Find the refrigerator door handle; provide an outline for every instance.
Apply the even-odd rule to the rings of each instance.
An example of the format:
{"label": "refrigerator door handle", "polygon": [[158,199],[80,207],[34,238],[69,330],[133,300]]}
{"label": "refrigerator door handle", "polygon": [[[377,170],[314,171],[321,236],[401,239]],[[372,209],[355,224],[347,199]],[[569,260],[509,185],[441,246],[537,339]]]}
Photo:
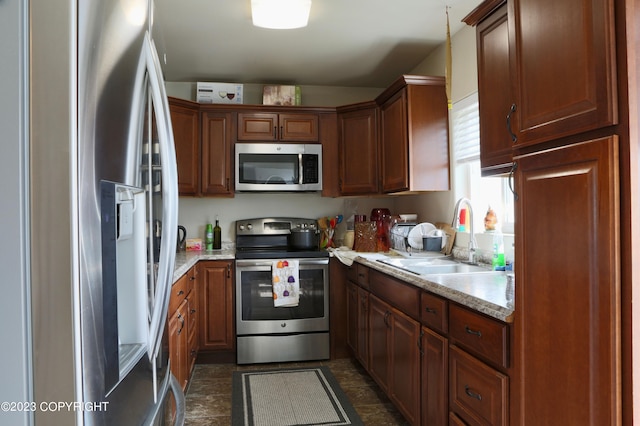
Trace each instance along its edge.
{"label": "refrigerator door handle", "polygon": [[160,249],[157,285],[151,313],[149,332],[148,355],[150,360],[155,359],[159,352],[166,322],[171,287],[175,262],[175,243],[177,239],[178,209],[177,168],[173,135],[168,101],[163,82],[162,71],[155,46],[147,31],[144,38],[143,48],[151,93],[155,112],[160,151],[162,180],[162,203],[163,232]]}

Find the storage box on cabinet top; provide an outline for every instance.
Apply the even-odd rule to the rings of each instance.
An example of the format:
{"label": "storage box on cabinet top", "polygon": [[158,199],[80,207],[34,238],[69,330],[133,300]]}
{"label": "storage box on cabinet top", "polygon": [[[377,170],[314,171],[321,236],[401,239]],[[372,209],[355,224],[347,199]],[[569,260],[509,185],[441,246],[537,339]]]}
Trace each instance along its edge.
{"label": "storage box on cabinet top", "polygon": [[197,82],[197,102],[202,103],[215,103],[238,104],[243,104],[243,84],[210,82]]}
{"label": "storage box on cabinet top", "polygon": [[285,105],[290,106],[297,105],[301,105],[301,91],[299,86],[287,85],[267,85],[263,87],[263,105]]}

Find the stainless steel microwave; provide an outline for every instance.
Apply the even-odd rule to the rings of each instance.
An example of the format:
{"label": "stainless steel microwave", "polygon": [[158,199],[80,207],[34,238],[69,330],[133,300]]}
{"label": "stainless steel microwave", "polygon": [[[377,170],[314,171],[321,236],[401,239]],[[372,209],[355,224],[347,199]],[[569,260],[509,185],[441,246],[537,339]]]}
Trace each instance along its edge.
{"label": "stainless steel microwave", "polygon": [[318,144],[253,143],[235,143],[235,191],[322,191],[322,146]]}

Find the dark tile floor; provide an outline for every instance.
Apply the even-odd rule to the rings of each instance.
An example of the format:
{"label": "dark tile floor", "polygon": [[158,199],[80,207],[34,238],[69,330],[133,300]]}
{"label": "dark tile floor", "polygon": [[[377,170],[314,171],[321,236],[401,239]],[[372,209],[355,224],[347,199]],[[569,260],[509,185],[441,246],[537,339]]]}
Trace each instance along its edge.
{"label": "dark tile floor", "polygon": [[236,370],[247,370],[310,366],[315,365],[324,365],[328,366],[366,426],[399,425],[405,425],[403,418],[384,394],[370,377],[358,363],[349,359],[340,360],[298,363],[247,365],[240,366],[233,364],[197,364],[188,389],[186,393],[186,426],[194,426],[231,425],[231,409],[232,373]]}

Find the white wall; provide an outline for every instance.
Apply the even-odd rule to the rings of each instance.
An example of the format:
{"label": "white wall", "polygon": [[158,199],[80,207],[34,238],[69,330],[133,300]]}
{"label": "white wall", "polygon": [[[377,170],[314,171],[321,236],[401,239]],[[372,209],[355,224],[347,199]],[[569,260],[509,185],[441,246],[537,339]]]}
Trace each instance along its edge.
{"label": "white wall", "polygon": [[[477,62],[475,28],[466,26],[452,36],[451,42],[452,50],[452,99],[454,103],[466,97],[477,90]],[[447,191],[400,197],[395,205],[401,210],[417,212],[421,218],[428,218],[428,222],[451,222],[453,217],[453,210],[456,200],[453,191]],[[433,52],[420,64],[411,73],[430,75],[445,75],[446,54],[445,45],[443,44]]]}
{"label": "white wall", "polygon": [[204,198],[180,197],[179,218],[179,223],[187,228],[187,238],[204,238],[205,224],[214,223],[217,215],[219,217],[223,242],[231,242],[235,241],[234,220],[275,216],[286,217],[299,217],[315,219],[322,217],[343,215],[344,223],[338,227],[336,234],[338,240],[342,236],[347,219],[353,214],[366,214],[368,219],[372,208],[389,208],[393,213],[397,210],[395,206],[395,198],[389,197],[325,198],[313,193],[281,194],[265,194],[237,193],[234,198]]}
{"label": "white wall", "polygon": [[[290,216],[315,218],[340,214],[346,217],[355,212],[369,216],[372,207],[387,207],[395,214],[406,213],[418,213],[420,221],[451,223],[455,201],[451,191],[415,195],[344,198],[335,199],[322,197],[316,194],[236,194],[234,198],[198,198],[180,197],[179,223],[187,228],[188,237],[203,238],[205,224],[213,222],[219,215],[224,241],[234,241],[233,222],[237,219],[272,216]],[[475,29],[466,27],[452,36],[452,97],[454,102],[477,90]],[[302,86],[302,105],[325,106],[336,106],[374,99],[383,89],[371,88],[354,88]],[[445,75],[445,48],[444,44],[428,55],[414,70],[407,70],[408,74],[433,75]],[[195,100],[195,83],[167,82],[167,91],[170,96]],[[245,85],[245,103],[261,104],[262,85]]]}
{"label": "white wall", "polygon": [[[372,100],[385,89],[383,88],[346,87],[324,86],[301,86],[301,101],[303,106],[332,107]],[[166,82],[167,95],[179,98],[196,101],[196,82]],[[244,84],[243,90],[244,104],[262,105],[263,84]]]}

